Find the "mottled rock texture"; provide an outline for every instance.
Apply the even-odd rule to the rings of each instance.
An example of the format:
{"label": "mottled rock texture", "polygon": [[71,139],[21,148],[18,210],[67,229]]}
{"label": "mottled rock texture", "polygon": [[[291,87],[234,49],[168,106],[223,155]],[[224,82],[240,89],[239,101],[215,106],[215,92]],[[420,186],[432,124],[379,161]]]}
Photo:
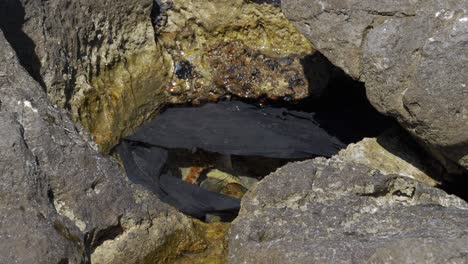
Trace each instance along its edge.
{"label": "mottled rock texture", "polygon": [[81,122],[94,136],[97,143],[107,150],[122,136],[129,133],[156,112],[164,101],[162,90],[170,70],[170,60],[162,49],[155,41],[154,31],[150,17],[153,4],[152,0],[127,1],[127,0],[107,1],[80,0],[52,1],[5,0],[0,3],[0,26],[19,56],[22,63],[36,79],[40,81],[54,103],[60,106],[69,108],[75,120]]}
{"label": "mottled rock texture", "polygon": [[466,247],[468,240],[468,204],[459,198],[404,176],[394,175],[384,175],[365,166],[343,161],[338,156],[328,160],[321,158],[308,161],[288,164],[268,176],[244,196],[239,217],[235,220],[230,230],[228,263],[447,263],[467,263]]}
{"label": "mottled rock texture", "polygon": [[351,143],[347,148],[340,151],[340,157],[346,161],[364,165],[372,169],[378,170],[383,174],[396,174],[409,177],[432,186],[439,184],[445,179],[449,179],[449,175],[445,175],[445,170],[438,162],[424,151],[409,135],[399,128],[392,128],[377,137],[373,138],[366,138],[356,143]]}
{"label": "mottled rock texture", "polygon": [[[163,1],[141,0],[133,1],[127,0],[105,1],[81,0],[50,1],[7,0],[0,2],[0,27],[18,55],[22,64],[47,92],[54,103],[70,110],[72,117],[93,134],[95,140],[104,152],[108,152],[122,137],[130,134],[145,121],[152,117],[167,103],[197,103],[213,100],[226,96],[283,98],[287,100],[300,99],[310,95],[320,95],[328,82],[329,76],[327,63],[321,56],[309,57],[314,51],[311,44],[282,14],[276,1],[270,5],[241,0],[230,1],[208,0],[171,0]],[[310,71],[304,70],[303,64],[312,64],[316,66]]]}
{"label": "mottled rock texture", "polygon": [[[197,103],[216,99],[223,96],[237,96],[243,98],[254,98],[265,97],[275,99],[287,98],[285,100],[301,99],[310,95],[319,95],[328,82],[328,71],[325,60],[321,57],[310,57],[314,51],[312,45],[284,16],[279,8],[273,5],[253,3],[252,1],[236,0],[172,0],[162,4],[156,29],[157,38],[167,50],[174,62],[174,75],[167,87],[172,102],[192,102]],[[305,70],[304,63],[315,61],[313,70]]]}
{"label": "mottled rock texture", "polygon": [[437,0],[372,1],[350,0],[339,1],[331,0],[284,0],[281,6],[285,14],[314,45],[323,54],[332,62],[354,78],[365,82],[368,97],[372,104],[380,111],[395,118],[433,153],[450,171],[456,171],[456,163],[468,169],[468,90],[468,0],[453,0],[449,1]]}
{"label": "mottled rock texture", "polygon": [[150,263],[173,260],[183,251],[191,252],[198,239],[193,230],[193,225],[190,219],[159,201],[155,196],[139,188],[131,186],[115,161],[104,157],[86,140],[89,136],[81,127],[74,124],[65,110],[53,106],[40,86],[19,63],[13,50],[0,31],[0,237],[0,263],[86,263],[91,259],[96,263]]}

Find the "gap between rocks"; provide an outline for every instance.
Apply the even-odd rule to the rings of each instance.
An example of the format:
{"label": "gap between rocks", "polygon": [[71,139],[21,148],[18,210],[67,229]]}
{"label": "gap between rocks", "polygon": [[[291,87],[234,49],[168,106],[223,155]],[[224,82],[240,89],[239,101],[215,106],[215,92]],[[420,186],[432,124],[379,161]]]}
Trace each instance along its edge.
{"label": "gap between rocks", "polygon": [[[381,115],[367,101],[363,84],[352,80],[340,70],[334,67],[327,60],[319,60],[325,63],[331,77],[325,90],[302,100],[293,100],[287,96],[277,101],[270,98],[246,99],[227,94],[226,99],[234,101],[243,101],[259,109],[249,112],[252,116],[244,116],[244,120],[236,124],[220,123],[213,113],[207,112],[202,116],[195,114],[199,108],[195,108],[190,114],[190,105],[168,105],[159,118],[145,126],[134,135],[127,138],[126,147],[117,147],[130,179],[136,183],[140,184],[155,192],[165,201],[194,216],[199,217],[209,222],[233,219],[229,217],[220,217],[217,212],[209,213],[217,198],[210,194],[198,195],[199,190],[188,186],[182,188],[181,183],[170,183],[170,178],[164,179],[162,175],[169,173],[187,183],[198,186],[202,189],[239,199],[262,178],[289,162],[336,154],[338,150],[332,154],[318,153],[304,156],[279,156],[273,160],[271,156],[262,156],[254,151],[249,154],[248,150],[227,156],[218,138],[203,135],[228,128],[225,141],[230,141],[233,146],[224,145],[224,148],[235,148],[237,144],[243,145],[253,141],[248,132],[236,127],[255,119],[256,111],[268,115],[263,109],[287,109],[281,111],[295,111],[292,115],[304,120],[309,113],[313,113],[313,122],[331,137],[335,138],[344,144],[341,148],[351,143],[355,143],[366,137],[376,137],[395,124],[391,119]],[[314,60],[305,58],[302,62],[306,77],[313,77],[315,73],[310,70],[314,68]],[[170,120],[164,119],[165,111],[180,107],[186,115],[172,115]],[[178,140],[185,142],[200,140],[200,144],[218,146],[220,149],[204,148],[200,146],[179,144]],[[309,131],[289,131],[283,129],[282,133],[299,136]],[[179,191],[191,193],[183,197],[176,191],[171,195],[171,190],[166,188],[179,188]],[[225,120],[231,120],[238,113],[228,111],[220,113],[228,115],[232,113],[233,117],[226,116]],[[143,152],[155,157],[138,156],[138,160],[128,161]],[[133,154],[127,153],[129,148],[133,148],[141,142],[141,150],[130,150]],[[152,131],[164,131],[154,139],[151,139]],[[217,206],[225,207],[231,200],[219,201]],[[166,122],[160,127],[151,127],[158,122]],[[258,123],[260,129],[269,124]],[[194,204],[192,199],[203,199]],[[320,53],[310,57],[323,57]],[[204,202],[208,207],[201,209]],[[173,136],[180,133],[180,139]],[[143,179],[137,174],[146,175]],[[155,147],[164,149],[155,151]],[[273,131],[276,124],[268,131]],[[236,135],[231,135],[231,128]],[[171,125],[175,130],[171,133]],[[246,139],[242,139],[244,131]],[[150,171],[158,171],[155,175]],[[148,170],[141,167],[153,168]],[[180,148],[187,148],[183,152]],[[210,125],[215,127],[212,131]],[[212,111],[218,111],[214,107]],[[190,135],[187,139],[184,135]],[[185,118],[191,116],[190,120]],[[168,138],[164,139],[165,134]]]}

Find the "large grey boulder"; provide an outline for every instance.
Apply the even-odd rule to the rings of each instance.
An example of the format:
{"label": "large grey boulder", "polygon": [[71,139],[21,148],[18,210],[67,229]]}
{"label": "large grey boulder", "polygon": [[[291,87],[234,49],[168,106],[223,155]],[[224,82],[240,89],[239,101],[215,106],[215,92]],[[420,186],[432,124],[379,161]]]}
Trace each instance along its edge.
{"label": "large grey boulder", "polygon": [[281,5],[285,14],[329,60],[354,78],[365,82],[368,97],[372,104],[381,112],[394,117],[432,152],[449,170],[456,171],[456,163],[468,169],[468,99],[468,0],[453,0],[449,1],[435,0],[424,1],[420,0],[389,1],[333,0],[284,0]]}
{"label": "large grey boulder", "polygon": [[69,109],[74,120],[79,122],[89,131],[93,133],[96,142],[107,152],[115,145],[123,134],[127,135],[157,111],[166,100],[163,94],[163,86],[167,81],[170,68],[170,63],[161,47],[156,43],[154,30],[151,20],[153,0],[72,0],[56,1],[5,0],[0,2],[0,28],[18,55],[20,62],[47,92],[53,103]]}
{"label": "large grey boulder", "polygon": [[26,68],[46,89],[53,101],[59,105],[64,106],[71,103],[71,99],[78,91],[74,90],[85,88],[80,82],[92,83],[92,78],[135,53],[149,50],[151,46],[155,46],[150,16],[153,0],[147,0],[129,1],[129,0],[104,1],[81,0],[49,1],[7,0],[0,3],[0,26],[16,51],[19,55],[20,62],[24,64]]}
{"label": "large grey boulder", "polygon": [[373,169],[334,157],[328,160],[323,158],[302,162],[288,164],[265,178],[244,196],[239,217],[233,223],[229,237],[229,263],[448,263],[467,263],[466,247],[468,243],[468,204],[459,198],[404,176],[394,175],[384,175]]}
{"label": "large grey boulder", "polygon": [[[0,263],[87,263],[91,258],[95,259],[94,263],[139,263],[149,256],[151,259],[166,258],[173,253],[170,247],[179,241],[170,242],[177,236],[184,237],[184,241],[190,242],[192,225],[189,219],[161,202],[151,194],[130,185],[115,160],[107,158],[98,153],[90,141],[84,140],[90,136],[71,121],[66,111],[53,106],[39,84],[35,82],[19,63],[13,50],[0,31],[0,240]],[[125,244],[113,241],[125,238]]]}

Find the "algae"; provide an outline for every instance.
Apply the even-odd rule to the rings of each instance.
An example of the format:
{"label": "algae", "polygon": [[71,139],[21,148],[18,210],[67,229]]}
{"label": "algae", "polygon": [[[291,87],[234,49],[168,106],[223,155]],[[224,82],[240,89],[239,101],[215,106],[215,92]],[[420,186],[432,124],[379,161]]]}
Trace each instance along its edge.
{"label": "algae", "polygon": [[157,46],[152,50],[146,50],[135,54],[119,63],[101,71],[99,75],[91,79],[89,88],[82,91],[82,96],[76,96],[72,102],[72,108],[75,118],[92,133],[96,142],[103,152],[108,152],[122,137],[131,133],[145,121],[152,117],[164,104],[167,100],[162,88],[166,82],[170,71],[170,59],[161,47]]}
{"label": "algae", "polygon": [[[249,3],[243,1],[181,0],[174,0],[171,8],[166,11],[167,22],[156,31],[158,39],[171,55],[174,63],[174,68],[178,68],[182,64],[190,63],[191,75],[181,78],[174,74],[166,89],[173,103],[189,102],[198,103],[204,101],[214,101],[225,95],[234,95],[246,98],[258,98],[264,96],[274,99],[285,96],[295,99],[301,99],[308,96],[308,83],[300,60],[306,56],[314,52],[312,45],[284,16],[279,8],[272,5]],[[286,59],[290,61],[289,65],[283,65],[283,71],[272,68],[270,62],[278,64]],[[302,79],[301,85],[291,89],[291,82],[295,79]]]}
{"label": "algae", "polygon": [[[224,96],[234,95],[249,98],[259,98],[264,96],[272,98],[300,99],[309,96],[309,85],[301,64],[301,59],[314,52],[312,45],[284,16],[278,7],[241,1],[213,0],[175,0],[165,14],[167,21],[153,31],[148,25],[147,21],[136,27],[133,36],[124,36],[133,41],[129,47],[122,47],[121,54],[109,55],[106,50],[119,51],[118,47],[103,45],[89,50],[89,62],[94,65],[76,77],[76,89],[70,101],[72,116],[92,133],[102,152],[107,153],[123,137],[132,133],[139,126],[154,115],[167,103],[199,103],[205,101],[215,101]],[[273,66],[282,64],[280,69]]]}

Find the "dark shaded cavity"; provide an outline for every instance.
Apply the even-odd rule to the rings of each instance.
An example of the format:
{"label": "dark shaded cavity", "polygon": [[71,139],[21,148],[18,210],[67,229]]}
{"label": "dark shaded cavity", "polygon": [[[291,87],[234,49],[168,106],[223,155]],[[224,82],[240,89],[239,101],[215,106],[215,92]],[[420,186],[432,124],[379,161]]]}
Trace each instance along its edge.
{"label": "dark shaded cavity", "polygon": [[281,5],[281,0],[250,0],[250,2],[260,4],[268,4],[278,7],[282,6]]}
{"label": "dark shaded cavity", "polygon": [[175,67],[175,74],[178,79],[188,79],[192,77],[192,75],[193,67],[189,61],[179,61],[181,62],[176,62]]}
{"label": "dark shaded cavity", "polygon": [[[309,84],[310,96],[302,100],[294,101],[289,97],[285,97],[281,100],[273,101],[266,99],[260,99],[260,101],[239,99],[254,104],[271,105],[277,107],[282,107],[293,110],[316,113],[314,117],[321,127],[344,143],[348,144],[357,142],[366,137],[376,137],[389,128],[393,126],[398,126],[397,122],[391,118],[381,114],[373,107],[367,98],[364,83],[354,80],[340,69],[329,62],[324,56],[318,53],[304,57],[301,61]],[[322,85],[322,90],[316,90]]]}
{"label": "dark shaded cavity", "polygon": [[0,28],[3,32],[6,38],[16,53],[20,63],[28,72],[41,86],[46,91],[46,86],[40,72],[41,66],[40,60],[35,52],[35,45],[33,41],[29,36],[25,34],[22,28],[25,21],[25,11],[23,6],[19,0],[2,0],[0,3]]}
{"label": "dark shaded cavity", "polygon": [[[239,199],[248,188],[249,183],[240,181],[243,176],[260,179],[289,161],[305,159],[320,156],[330,157],[346,146],[343,143],[323,130],[315,120],[315,114],[274,107],[261,107],[237,101],[212,103],[197,107],[170,108],[142,127],[134,134],[124,139],[117,149],[130,180],[145,186],[157,194],[161,200],[174,206],[186,214],[203,219],[213,215],[225,220],[235,218],[240,207]],[[189,172],[184,179],[177,177],[177,167]],[[170,155],[174,150],[185,149],[185,155]],[[202,180],[204,171],[206,171],[206,181]],[[184,156],[187,157],[185,165],[182,161]],[[248,171],[245,167],[254,167]]]}
{"label": "dark shaded cavity", "polygon": [[[227,101],[238,100],[240,109],[247,109],[252,116],[245,116],[240,119],[234,118],[235,114],[227,111],[220,117],[215,110],[191,115],[189,105],[178,105],[168,106],[156,120],[164,123],[151,128],[151,122],[142,127],[139,131],[122,142],[117,148],[130,180],[145,186],[160,196],[161,200],[173,205],[188,214],[203,219],[209,215],[216,215],[227,221],[232,220],[237,214],[240,204],[239,199],[205,190],[197,185],[206,178],[208,170],[215,169],[236,176],[247,176],[259,180],[289,162],[313,158],[319,156],[329,157],[350,143],[357,142],[366,137],[374,137],[396,124],[390,119],[380,114],[371,105],[366,97],[364,85],[351,79],[342,71],[330,64],[325,57],[318,53],[302,59],[304,70],[310,84],[311,97],[300,101],[294,101],[290,98],[273,101],[267,99],[249,100],[228,96]],[[176,63],[176,76],[181,79],[190,78],[192,66],[184,61]],[[181,174],[177,168],[197,168],[198,179],[191,183],[181,180]],[[258,126],[268,129],[258,131],[259,138],[253,139],[257,136],[254,119],[263,111],[272,116],[270,121],[259,121]],[[239,135],[231,146],[225,143],[222,136],[230,134],[232,129]],[[300,125],[303,120],[311,120],[320,129],[310,134],[313,129]],[[226,122],[229,128],[213,129],[210,122],[217,124]],[[279,129],[279,135],[287,135],[287,139],[268,134],[270,129]],[[239,148],[243,134],[250,135],[250,141]],[[271,138],[271,146],[259,144],[263,137]],[[180,108],[189,109],[183,114],[176,114],[170,108]],[[290,150],[285,154],[280,150],[286,146],[297,146]],[[217,104],[236,108],[235,103],[224,102]],[[305,143],[296,143],[297,138],[303,138]],[[312,90],[321,85],[323,90]],[[229,164],[226,164],[226,156],[229,156]],[[299,80],[290,80],[292,85]],[[250,121],[252,125],[243,128]],[[277,143],[288,142],[285,146]],[[310,151],[317,147],[317,152]],[[172,113],[168,118],[167,111]],[[293,121],[288,124],[288,118]]]}
{"label": "dark shaded cavity", "polygon": [[167,16],[166,11],[172,7],[172,3],[171,1],[163,2],[160,0],[153,0],[152,10],[150,15],[153,27],[154,27],[157,36],[158,29],[162,27],[166,24],[167,20]]}
{"label": "dark shaded cavity", "polygon": [[455,195],[456,196],[468,202],[468,170],[465,170],[465,173],[462,175],[457,175],[453,177],[449,180],[447,180],[443,182],[438,187],[440,188],[449,194]]}
{"label": "dark shaded cavity", "polygon": [[124,232],[124,230],[121,224],[120,223],[120,218],[118,224],[114,226],[110,226],[102,230],[100,230],[96,232],[92,232],[94,236],[90,246],[91,254],[98,247],[108,240],[113,240]]}

